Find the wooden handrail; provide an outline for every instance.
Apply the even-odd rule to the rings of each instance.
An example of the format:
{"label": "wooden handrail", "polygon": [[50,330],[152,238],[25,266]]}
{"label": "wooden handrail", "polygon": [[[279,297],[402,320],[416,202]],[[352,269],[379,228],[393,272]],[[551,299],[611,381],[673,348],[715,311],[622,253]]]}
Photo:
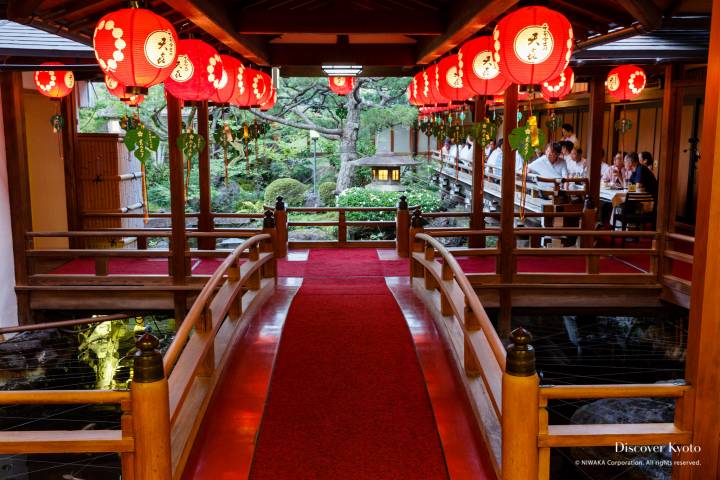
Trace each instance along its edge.
{"label": "wooden handrail", "polygon": [[671,383],[669,384],[620,384],[598,385],[544,385],[540,387],[540,397],[548,400],[559,399],[581,399],[604,398],[637,398],[641,397],[658,398],[681,398],[691,387],[686,384],[679,384]]}
{"label": "wooden handrail", "polygon": [[11,333],[19,333],[27,331],[32,331],[55,328],[104,322],[107,321],[120,320],[129,318],[132,316],[125,314],[115,314],[111,315],[101,316],[96,317],[58,321],[27,325],[0,328],[0,335]]}
{"label": "wooden handrail", "polygon": [[163,362],[166,376],[169,376],[192,331],[201,315],[214,295],[228,269],[238,261],[242,253],[249,248],[257,246],[262,242],[271,240],[270,234],[259,234],[247,240],[240,245],[224,260],[209,279],[195,301],[176,334],[164,357]]}
{"label": "wooden handrail", "polygon": [[14,404],[33,405],[45,404],[52,405],[75,404],[117,404],[130,400],[130,392],[127,390],[20,390],[16,391],[6,391],[0,392],[0,405],[10,405]]}
{"label": "wooden handrail", "polygon": [[495,359],[502,370],[505,371],[506,359],[506,352],[505,348],[472,286],[466,276],[456,259],[440,242],[431,236],[423,233],[418,233],[415,237],[417,240],[424,241],[438,252],[443,260],[450,268],[454,278],[461,290],[469,307],[476,316],[476,318],[490,345]]}
{"label": "wooden handrail", "polygon": [[694,244],[695,242],[695,237],[682,234],[680,234],[673,232],[668,232],[664,235],[669,239],[676,240]]}

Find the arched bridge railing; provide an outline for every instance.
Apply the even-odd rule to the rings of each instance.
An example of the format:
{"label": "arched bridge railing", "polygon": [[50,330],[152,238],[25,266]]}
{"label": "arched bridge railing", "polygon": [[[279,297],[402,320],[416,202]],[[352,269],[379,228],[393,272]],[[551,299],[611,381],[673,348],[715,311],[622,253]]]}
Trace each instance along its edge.
{"label": "arched bridge railing", "polygon": [[542,385],[535,369],[535,357],[530,333],[521,328],[513,330],[507,349],[497,333],[472,285],[451,252],[434,237],[411,227],[411,272],[414,288],[425,301],[437,310],[436,321],[438,329],[451,348],[454,362],[462,380],[480,430],[490,451],[497,476],[504,480],[531,479],[548,480],[550,476],[550,448],[558,447],[614,446],[616,441],[629,445],[683,445],[691,442],[693,419],[680,414],[683,410],[679,407],[673,423],[658,423],[558,425],[549,423],[548,402],[559,400],[645,397],[650,398],[675,398],[678,404],[693,392],[692,386],[683,383],[596,385]]}
{"label": "arched bridge railing", "polygon": [[109,391],[89,390],[70,390],[12,391],[0,392],[0,405],[22,404],[71,405],[98,404],[119,405],[121,411],[120,430],[37,431],[0,431],[0,454],[71,453],[115,452],[121,456],[122,479],[141,480],[164,480],[179,479],[217,382],[226,363],[233,340],[243,333],[253,314],[272,293],[276,280],[275,231],[266,224],[265,232],[249,238],[231,252],[209,279],[180,325],[172,342],[164,356],[157,350],[159,342],[151,333],[145,333],[136,343],[138,350],[134,358],[133,377],[130,390]]}

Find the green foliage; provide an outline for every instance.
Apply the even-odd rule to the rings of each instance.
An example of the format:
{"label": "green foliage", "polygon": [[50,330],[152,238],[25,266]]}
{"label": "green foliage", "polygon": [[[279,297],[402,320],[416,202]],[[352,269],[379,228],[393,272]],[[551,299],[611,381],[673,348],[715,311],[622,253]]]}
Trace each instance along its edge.
{"label": "green foliage", "polygon": [[[441,200],[439,195],[435,192],[423,189],[413,189],[402,192],[384,192],[355,187],[341,192],[338,198],[338,206],[345,207],[396,207],[401,195],[407,195],[409,206],[419,206],[423,212],[438,211],[441,205]],[[391,220],[395,218],[395,212],[354,212],[347,215],[347,219],[360,221],[365,220]]]}
{"label": "green foliage", "polygon": [[282,196],[287,206],[301,206],[304,201],[306,188],[304,184],[292,178],[279,178],[268,185],[265,191],[264,198],[266,205],[274,205],[277,196]]}
{"label": "green foliage", "polygon": [[160,137],[140,123],[133,126],[135,127],[127,129],[124,140],[124,143],[128,149],[141,163],[145,164],[152,154],[158,150],[160,142]]}
{"label": "green foliage", "polygon": [[204,148],[206,142],[204,137],[194,131],[188,130],[180,135],[177,140],[177,146],[182,152],[185,158],[193,157]]}
{"label": "green foliage", "polygon": [[324,206],[335,206],[335,191],[337,187],[335,182],[323,182],[318,187],[318,192],[320,200]]}

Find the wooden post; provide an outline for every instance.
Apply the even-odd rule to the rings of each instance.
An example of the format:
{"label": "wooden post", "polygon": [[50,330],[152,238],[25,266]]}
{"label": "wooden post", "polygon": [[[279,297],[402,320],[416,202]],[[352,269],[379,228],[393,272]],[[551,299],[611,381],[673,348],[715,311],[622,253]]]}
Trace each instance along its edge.
{"label": "wooden post", "polygon": [[[199,189],[199,206],[198,231],[203,232],[209,232],[214,230],[214,221],[212,216],[211,197],[211,186],[209,144],[210,144],[209,131],[209,114],[207,101],[198,102],[197,112],[198,134],[205,138],[206,142],[204,148],[198,153]],[[213,250],[216,248],[216,238],[198,238],[198,249]]]}
{"label": "wooden post", "polygon": [[[65,126],[58,134],[62,136],[62,149],[64,168],[66,204],[68,228],[69,231],[77,231],[82,229],[83,225],[81,214],[81,192],[79,192],[75,164],[75,144],[77,132],[76,89],[73,89],[69,95],[61,99],[61,114],[65,122]],[[70,248],[82,248],[82,240],[70,238],[69,240]]]}
{"label": "wooden post", "polygon": [[399,257],[409,257],[409,236],[408,236],[410,221],[409,207],[407,201],[407,196],[401,195],[397,206],[396,219],[396,252]]}
{"label": "wooden post", "polygon": [[720,423],[720,369],[716,368],[720,354],[720,304],[717,300],[717,287],[720,283],[720,256],[717,246],[720,242],[720,14],[720,0],[713,0],[713,13],[711,19],[709,55],[708,59],[705,96],[705,108],[702,132],[702,156],[699,162],[698,189],[698,205],[703,207],[697,209],[694,257],[686,364],[686,378],[694,389],[694,400],[681,402],[681,429],[693,427],[692,443],[703,449],[698,454],[688,454],[686,458],[699,459],[701,465],[687,467],[687,476],[682,475],[678,478],[705,479],[718,478],[720,471],[719,461],[720,437],[717,432],[717,427]]}
{"label": "wooden post", "polygon": [[411,279],[423,277],[423,273],[424,269],[421,264],[416,262],[413,257],[413,252],[422,252],[424,249],[423,242],[415,240],[416,234],[424,232],[423,221],[420,209],[416,209],[413,213],[410,224],[409,235],[408,233],[409,241],[410,269]]}
{"label": "wooden post", "polygon": [[677,85],[681,75],[682,65],[669,64],[665,67],[662,114],[661,120],[660,153],[658,165],[658,195],[656,213],[656,230],[658,234],[658,279],[661,283],[666,271],[670,266],[664,260],[664,252],[666,248],[666,233],[670,230],[673,220],[671,216],[675,210],[672,206],[676,200],[674,193],[676,192],[677,148],[680,135],[680,122],[683,99],[683,89]]}
{"label": "wooden post", "polygon": [[595,75],[590,81],[589,119],[588,156],[590,164],[589,181],[589,191],[594,205],[599,205],[600,198],[599,198],[601,179],[601,165],[604,160],[602,155],[603,145],[604,116],[605,102],[605,76]]}
{"label": "wooden post", "polygon": [[[472,198],[470,222],[470,229],[477,230],[481,230],[485,229],[484,207],[484,173],[482,168],[483,158],[485,154],[484,150],[476,138],[473,149],[472,178]],[[475,101],[475,106],[473,118],[473,122],[477,123],[483,120],[485,116],[484,111],[485,97],[478,97]],[[471,236],[468,240],[468,246],[471,248],[482,248],[486,246],[486,240],[484,236]]]}
{"label": "wooden post", "polygon": [[346,212],[343,208],[338,211],[338,243],[343,247],[347,242],[347,231],[346,216]]}
{"label": "wooden post", "polygon": [[502,480],[538,479],[538,451],[537,440],[539,429],[539,378],[535,370],[535,357],[534,348],[530,344],[532,337],[529,332],[522,328],[516,328],[511,335],[512,342],[507,348],[507,364],[502,381]]}
{"label": "wooden post", "polygon": [[134,480],[170,480],[172,476],[169,410],[169,401],[168,382],[164,375],[162,354],[157,349],[159,345],[158,339],[149,333],[145,333],[136,343],[138,350],[134,356],[133,379],[131,386],[132,416],[135,447],[134,461],[135,471]]}
{"label": "wooden post", "polygon": [[274,215],[276,230],[276,257],[283,258],[287,256],[288,252],[288,238],[287,211],[282,197],[278,196],[276,200]]}
{"label": "wooden post", "polygon": [[[512,84],[505,91],[503,126],[503,163],[501,185],[502,204],[501,213],[500,257],[501,277],[505,285],[512,283],[514,274],[514,253],[516,241],[514,234],[515,192],[515,151],[511,148],[509,140],[512,131],[517,125],[518,95],[517,85]],[[511,290],[506,287],[500,290],[500,304],[499,335],[504,338],[510,333],[512,315]]]}
{"label": "wooden post", "polygon": [[[593,201],[593,196],[589,192],[585,197],[585,201],[581,221],[581,230],[595,230],[597,222],[597,210],[596,205]],[[587,257],[586,272],[592,274],[599,273],[599,257],[595,255],[591,255]],[[580,236],[580,246],[583,248],[592,248],[595,242],[593,236]]]}
{"label": "wooden post", "polygon": [[[25,113],[22,96],[22,72],[0,72],[0,90],[1,96],[4,134],[9,184],[8,188],[10,207],[12,214],[10,219],[12,235],[15,281],[15,286],[26,286],[28,282],[28,268],[26,250],[32,243],[26,239],[25,233],[32,230],[32,222],[29,183],[28,158],[25,125]],[[17,291],[18,321],[20,325],[31,324],[32,318],[29,297],[29,293]]]}
{"label": "wooden post", "polygon": [[[181,102],[166,91],[168,124],[169,171],[170,177],[171,231],[170,247],[171,251],[171,271],[174,285],[184,285],[186,281],[186,251],[188,250],[186,232],[184,181],[184,162],[182,153],[177,145],[177,140],[181,133],[181,115],[182,107]],[[187,313],[186,297],[185,293],[175,291],[174,296],[176,322],[181,322]]]}
{"label": "wooden post", "polygon": [[273,216],[273,212],[269,210],[266,210],[264,215],[262,232],[271,236],[270,242],[264,242],[260,251],[273,253],[273,257],[270,262],[263,265],[263,278],[277,278],[277,258],[274,254],[276,251],[277,236],[275,220]]}

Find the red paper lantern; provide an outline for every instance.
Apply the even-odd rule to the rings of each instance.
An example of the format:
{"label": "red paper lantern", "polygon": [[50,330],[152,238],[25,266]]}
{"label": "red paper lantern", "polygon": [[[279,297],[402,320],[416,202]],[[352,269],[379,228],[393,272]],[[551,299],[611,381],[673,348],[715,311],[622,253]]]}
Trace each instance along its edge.
{"label": "red paper lantern", "polygon": [[241,83],[242,78],[240,70],[244,68],[240,61],[235,58],[228,55],[220,55],[223,69],[222,76],[214,82],[215,91],[211,97],[212,102],[223,104],[231,103],[235,97],[239,96],[239,90],[244,87],[244,83]]}
{"label": "red paper lantern", "polygon": [[208,100],[216,91],[215,82],[222,79],[223,69],[221,57],[214,48],[202,40],[194,39],[179,40],[178,49],[177,65],[165,82],[165,89],[176,98],[189,101],[197,101]]}
{"label": "red paper lantern", "polygon": [[417,98],[417,77],[413,77],[408,85],[407,89],[406,94],[408,101],[411,105],[418,106],[422,105]]}
{"label": "red paper lantern", "polygon": [[504,91],[511,83],[505,76],[501,75],[500,69],[494,58],[494,43],[491,36],[483,36],[470,41],[463,45],[460,49],[458,55],[462,64],[463,78],[475,94],[485,96],[494,95]]}
{"label": "red paper lantern", "polygon": [[500,20],[493,33],[495,58],[503,75],[514,83],[522,85],[536,85],[559,76],[568,65],[572,54],[574,37],[572,27],[566,17],[555,11],[539,6],[532,6],[518,9]]}
{"label": "red paper lantern", "polygon": [[559,77],[545,82],[541,85],[541,93],[544,99],[551,102],[555,102],[569,94],[571,92],[574,85],[574,73],[571,67],[567,67],[561,74]]}
{"label": "red paper lantern", "polygon": [[[34,80],[37,90],[42,94],[53,99],[59,99],[70,94],[75,84],[74,75],[72,71],[64,70],[43,70],[41,71],[36,71],[34,75]],[[60,66],[64,64],[59,62],[45,62],[40,66]]]}
{"label": "red paper lantern", "polygon": [[170,75],[176,65],[178,37],[174,28],[170,22],[148,10],[139,8],[128,8],[115,11],[103,16],[96,26],[93,37],[95,55],[102,70],[116,79],[134,93],[146,93],[148,87],[161,83]]}
{"label": "red paper lantern", "polygon": [[606,81],[606,86],[609,94],[620,101],[628,101],[638,97],[645,87],[647,80],[645,72],[641,68],[634,65],[624,65],[615,68],[609,74]]}
{"label": "red paper lantern", "polygon": [[454,102],[463,102],[475,94],[466,80],[463,68],[464,60],[460,55],[456,54],[445,57],[437,64],[439,80],[438,81],[439,91],[442,96]]}
{"label": "red paper lantern", "polygon": [[349,94],[353,89],[355,85],[355,77],[336,76],[328,77],[329,87],[331,91],[339,95],[343,96]]}
{"label": "red paper lantern", "polygon": [[269,99],[272,92],[272,84],[271,77],[265,73],[254,69],[246,69],[247,77],[245,84],[249,91],[249,100],[241,106],[252,107],[259,107]]}
{"label": "red paper lantern", "polygon": [[428,79],[430,86],[430,92],[435,104],[446,104],[451,103],[451,99],[447,98],[440,90],[440,72],[439,65],[435,64],[427,68],[426,71],[428,71]]}

